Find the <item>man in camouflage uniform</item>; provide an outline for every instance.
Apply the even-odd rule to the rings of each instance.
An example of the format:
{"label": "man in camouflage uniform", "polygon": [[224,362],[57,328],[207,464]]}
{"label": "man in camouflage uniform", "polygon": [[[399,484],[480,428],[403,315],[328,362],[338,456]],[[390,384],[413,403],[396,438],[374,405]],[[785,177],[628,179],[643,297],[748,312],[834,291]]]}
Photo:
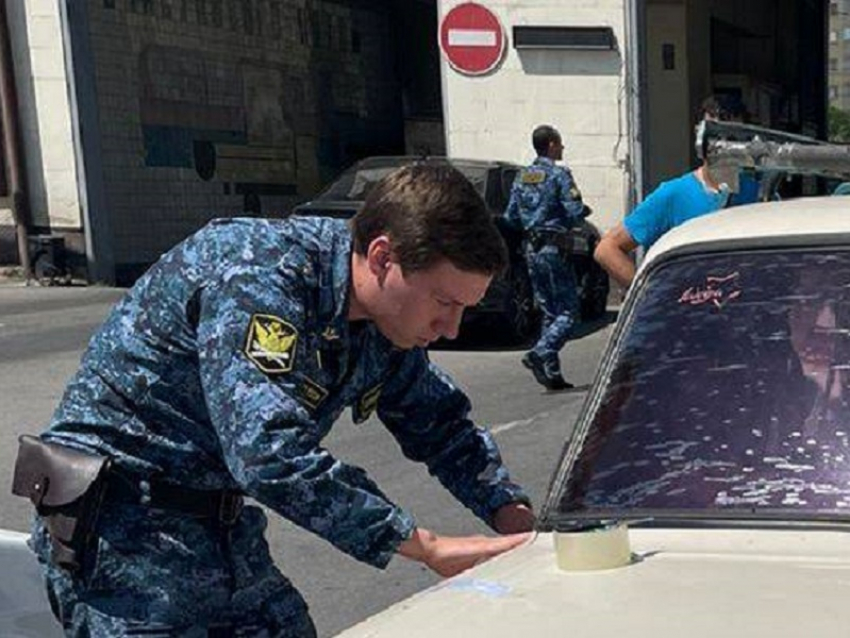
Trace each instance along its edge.
{"label": "man in camouflage uniform", "polygon": [[576,321],[579,308],[574,270],[569,262],[570,228],[585,216],[585,210],[580,193],[568,168],[556,166],[555,162],[563,158],[563,147],[561,135],[551,126],[542,125],[533,130],[532,141],[538,156],[531,165],[521,171],[514,182],[509,203],[504,215],[504,222],[515,228],[521,228],[525,234],[525,252],[536,303],[543,314],[543,322],[541,336],[533,348],[522,359],[523,366],[531,370],[536,380],[549,390],[564,390],[573,387],[561,374],[559,352],[566,342]]}
{"label": "man in camouflage uniform", "polygon": [[[453,168],[416,166],[401,169],[377,184],[353,222],[310,217],[285,220],[234,219],[214,221],[163,256],[132,288],[93,339],[42,440],[113,459],[102,508],[77,570],[62,568],[51,551],[51,538],[42,518],[36,517],[32,543],[45,569],[50,601],[68,636],[315,636],[304,599],[274,565],[264,536],[266,519],[260,507],[240,505],[244,494],[362,561],[383,569],[396,553],[422,562],[443,575],[451,575],[526,541],[534,519],[526,494],[510,480],[492,436],[468,420],[469,401],[447,375],[429,362],[425,347],[436,338],[455,338],[464,307],[477,303],[507,258],[500,237],[475,189]],[[389,500],[363,470],[335,459],[320,443],[346,406],[360,423],[376,412],[410,459],[424,463],[457,498],[504,537],[444,537],[417,526],[409,514]]]}

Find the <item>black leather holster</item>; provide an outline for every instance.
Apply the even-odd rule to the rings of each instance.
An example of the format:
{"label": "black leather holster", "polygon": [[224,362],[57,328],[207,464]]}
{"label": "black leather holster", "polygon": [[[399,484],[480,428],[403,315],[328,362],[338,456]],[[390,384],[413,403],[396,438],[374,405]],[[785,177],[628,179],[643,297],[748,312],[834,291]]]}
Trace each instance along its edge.
{"label": "black leather holster", "polygon": [[22,434],[19,438],[19,449],[15,467],[12,490],[15,495],[29,498],[42,518],[49,533],[52,545],[52,559],[59,566],[70,571],[77,571],[81,566],[84,553],[90,545],[107,484],[106,476],[110,469],[111,458],[82,452],[66,447],[45,442],[37,437]]}
{"label": "black leather holster", "polygon": [[556,247],[563,257],[567,258],[571,256],[574,250],[574,240],[570,233],[566,232],[550,231],[530,231],[528,235],[528,241],[532,249],[536,252],[540,251],[543,247],[551,245]]}

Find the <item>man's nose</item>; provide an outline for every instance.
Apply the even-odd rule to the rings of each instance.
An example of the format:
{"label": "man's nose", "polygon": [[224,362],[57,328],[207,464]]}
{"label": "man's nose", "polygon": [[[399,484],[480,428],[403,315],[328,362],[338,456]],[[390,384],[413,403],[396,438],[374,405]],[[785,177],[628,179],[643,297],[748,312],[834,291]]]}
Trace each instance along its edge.
{"label": "man's nose", "polygon": [[464,308],[459,306],[450,309],[440,320],[438,332],[443,337],[450,340],[456,339],[458,336]]}

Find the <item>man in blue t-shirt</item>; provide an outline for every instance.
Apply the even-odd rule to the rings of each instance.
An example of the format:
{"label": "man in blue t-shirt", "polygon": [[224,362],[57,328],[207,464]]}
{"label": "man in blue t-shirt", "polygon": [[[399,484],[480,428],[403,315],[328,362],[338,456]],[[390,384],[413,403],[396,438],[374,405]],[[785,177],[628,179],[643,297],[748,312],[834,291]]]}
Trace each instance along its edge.
{"label": "man in blue t-shirt", "polygon": [[631,284],[636,268],[629,254],[639,246],[647,250],[666,232],[690,219],[714,212],[725,206],[729,191],[715,183],[704,166],[699,168],[684,175],[663,183],[642,202],[619,224],[604,235],[594,253],[594,257],[613,279],[626,288]]}
{"label": "man in blue t-shirt", "polygon": [[[725,184],[718,183],[704,163],[696,169],[678,177],[662,183],[622,221],[604,235],[595,249],[594,258],[615,281],[627,289],[635,275],[636,268],[630,254],[640,245],[646,251],[663,235],[673,228],[689,220],[721,209],[729,203],[730,193]],[[733,120],[738,119],[737,114],[725,109],[713,98],[709,98],[702,104],[701,119]],[[735,205],[747,201],[734,201]]]}

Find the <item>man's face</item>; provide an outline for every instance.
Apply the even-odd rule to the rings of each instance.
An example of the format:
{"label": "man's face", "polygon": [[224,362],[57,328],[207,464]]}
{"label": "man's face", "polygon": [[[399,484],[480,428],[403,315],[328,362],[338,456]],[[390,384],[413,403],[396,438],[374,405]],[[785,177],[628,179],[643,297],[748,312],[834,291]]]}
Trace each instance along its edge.
{"label": "man's face", "polygon": [[549,152],[548,157],[555,161],[559,161],[563,159],[564,146],[561,138],[558,138],[554,141],[550,142]]}
{"label": "man's face", "polygon": [[825,374],[834,363],[839,339],[843,332],[837,322],[835,303],[837,296],[834,284],[830,285],[828,275],[818,269],[802,269],[798,276],[798,281],[795,291],[795,302],[790,309],[788,317],[789,321],[791,343],[805,368],[820,368]]}
{"label": "man's face", "polygon": [[442,337],[452,339],[457,337],[463,311],[467,307],[477,304],[483,297],[493,277],[487,275],[459,270],[447,260],[442,260],[428,269],[403,275],[400,265],[392,260],[387,260],[379,291],[370,310],[371,318],[381,332],[396,346],[401,348],[424,347]]}

